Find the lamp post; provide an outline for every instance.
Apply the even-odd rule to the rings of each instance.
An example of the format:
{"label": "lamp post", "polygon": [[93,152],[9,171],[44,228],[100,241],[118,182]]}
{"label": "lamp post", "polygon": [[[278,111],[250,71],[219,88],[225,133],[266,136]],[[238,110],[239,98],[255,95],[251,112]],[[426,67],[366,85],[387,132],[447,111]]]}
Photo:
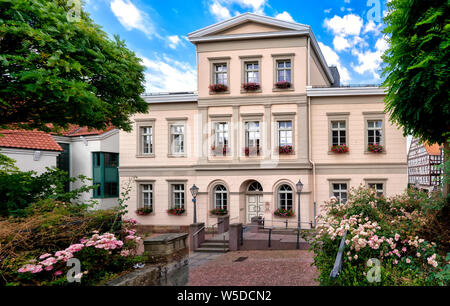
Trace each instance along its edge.
{"label": "lamp post", "polygon": [[298,218],[297,235],[297,239],[296,248],[299,249],[299,239],[301,227],[300,208],[300,196],[303,186],[303,185],[300,179],[299,180],[296,185],[297,196],[298,200]]}
{"label": "lamp post", "polygon": [[193,198],[192,200],[194,207],[194,212],[193,223],[195,224],[197,223],[196,206],[196,196],[197,198],[199,188],[194,184],[190,189]]}

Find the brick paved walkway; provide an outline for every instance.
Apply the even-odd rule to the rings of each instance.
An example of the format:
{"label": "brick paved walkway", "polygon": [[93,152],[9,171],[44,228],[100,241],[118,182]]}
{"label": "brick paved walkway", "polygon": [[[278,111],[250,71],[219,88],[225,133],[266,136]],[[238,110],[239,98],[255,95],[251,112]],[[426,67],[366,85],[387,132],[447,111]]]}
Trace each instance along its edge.
{"label": "brick paved walkway", "polygon": [[[310,252],[302,250],[273,250],[271,251],[243,251],[231,252],[213,257],[206,258],[201,262],[197,261],[197,263],[190,267],[188,285],[193,286],[297,286],[307,286],[318,285],[318,283],[313,279],[317,277],[317,270],[309,265],[314,261]],[[244,260],[235,262],[240,257],[248,257]]]}

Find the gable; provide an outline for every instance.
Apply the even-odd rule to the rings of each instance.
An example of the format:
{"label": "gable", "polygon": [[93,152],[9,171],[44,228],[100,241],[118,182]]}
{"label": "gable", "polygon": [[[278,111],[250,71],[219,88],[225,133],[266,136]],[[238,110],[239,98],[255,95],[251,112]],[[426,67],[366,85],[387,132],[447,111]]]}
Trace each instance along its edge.
{"label": "gable", "polygon": [[256,33],[275,32],[289,30],[289,29],[284,28],[260,23],[249,21],[230,28],[225,30],[214,33],[211,33],[211,35],[228,35],[243,34]]}

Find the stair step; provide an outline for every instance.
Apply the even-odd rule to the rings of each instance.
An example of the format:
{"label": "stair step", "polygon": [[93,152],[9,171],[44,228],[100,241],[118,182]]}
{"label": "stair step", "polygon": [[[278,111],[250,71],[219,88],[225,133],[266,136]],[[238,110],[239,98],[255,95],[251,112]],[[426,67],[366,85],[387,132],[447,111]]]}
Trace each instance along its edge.
{"label": "stair step", "polygon": [[225,253],[229,251],[229,248],[213,248],[205,247],[201,247],[197,249],[196,248],[195,252],[199,252],[220,253]]}
{"label": "stair step", "polygon": [[211,242],[216,243],[224,243],[228,244],[229,242],[228,238],[227,240],[219,239],[208,239],[203,242],[205,243]]}
{"label": "stair step", "polygon": [[199,246],[204,247],[212,247],[223,248],[224,246],[227,247],[228,245],[228,243],[217,242],[213,242],[207,241],[203,243]]}

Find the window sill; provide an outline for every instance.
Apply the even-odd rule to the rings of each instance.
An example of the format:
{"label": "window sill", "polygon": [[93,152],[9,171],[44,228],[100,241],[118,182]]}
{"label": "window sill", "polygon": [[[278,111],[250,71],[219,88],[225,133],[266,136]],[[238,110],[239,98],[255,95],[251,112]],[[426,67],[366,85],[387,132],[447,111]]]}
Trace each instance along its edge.
{"label": "window sill", "polygon": [[262,93],[262,89],[254,90],[247,90],[241,89],[240,93],[243,94],[247,94],[245,93],[249,94],[250,92],[250,94],[253,93]]}
{"label": "window sill", "polygon": [[328,151],[327,154],[330,155],[345,155],[350,153],[351,152],[347,152],[337,153],[332,151]]}
{"label": "window sill", "polygon": [[155,158],[155,154],[151,153],[153,154],[142,154],[136,155],[136,158]]}
{"label": "window sill", "polygon": [[370,151],[365,151],[364,154],[369,154],[376,155],[387,154],[387,152],[385,151],[379,153],[375,153]]}
{"label": "window sill", "polygon": [[271,90],[274,92],[280,92],[289,91],[293,91],[296,90],[292,87],[288,88],[279,88],[275,87]]}
{"label": "window sill", "polygon": [[168,154],[167,157],[172,158],[185,158],[188,156],[185,154]]}
{"label": "window sill", "polygon": [[212,95],[221,95],[230,94],[230,92],[228,89],[227,91],[219,92],[209,91],[209,94]]}

